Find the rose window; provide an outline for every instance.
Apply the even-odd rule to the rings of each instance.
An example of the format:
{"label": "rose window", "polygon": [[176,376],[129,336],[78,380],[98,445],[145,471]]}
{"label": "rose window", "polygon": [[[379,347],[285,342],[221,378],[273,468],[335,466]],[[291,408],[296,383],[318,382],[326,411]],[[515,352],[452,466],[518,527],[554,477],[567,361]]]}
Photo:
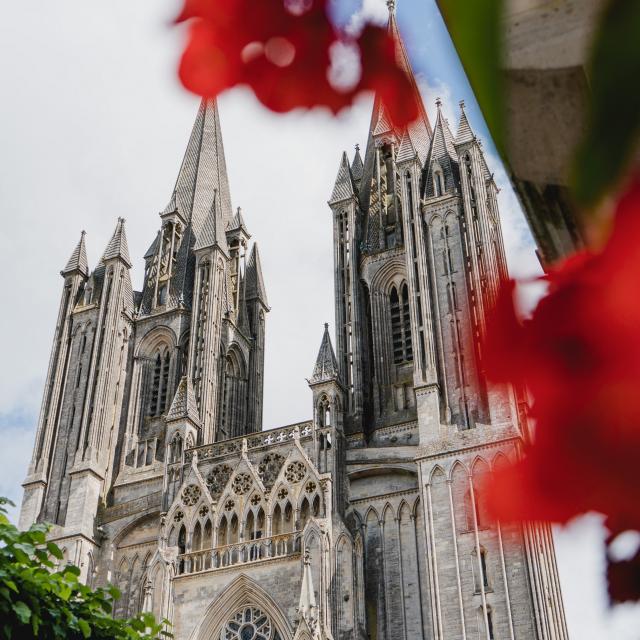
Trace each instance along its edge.
{"label": "rose window", "polygon": [[251,477],[245,473],[238,473],[234,478],[232,485],[234,492],[239,495],[242,495],[246,493],[250,490],[252,483]]}
{"label": "rose window", "polygon": [[201,495],[201,490],[196,484],[191,484],[183,489],[182,494],[182,502],[187,506],[194,506],[199,499]]}
{"label": "rose window", "polygon": [[305,475],[306,471],[305,465],[301,462],[293,462],[288,465],[285,472],[285,478],[290,482],[296,483],[302,480]]}
{"label": "rose window", "polygon": [[245,607],[239,611],[225,623],[220,634],[220,640],[281,640],[280,634],[275,630],[269,616],[256,607]]}
{"label": "rose window", "polygon": [[267,487],[271,487],[275,482],[282,466],[285,460],[283,456],[277,453],[272,453],[264,456],[258,466],[258,474],[263,483]]}

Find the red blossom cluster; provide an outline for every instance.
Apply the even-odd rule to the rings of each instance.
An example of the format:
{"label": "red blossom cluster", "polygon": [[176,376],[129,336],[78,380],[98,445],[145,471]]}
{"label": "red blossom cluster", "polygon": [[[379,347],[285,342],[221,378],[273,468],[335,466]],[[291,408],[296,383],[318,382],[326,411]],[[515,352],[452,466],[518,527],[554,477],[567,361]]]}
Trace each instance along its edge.
{"label": "red blossom cluster", "polygon": [[[397,64],[393,39],[386,29],[368,24],[356,38],[338,30],[331,21],[328,12],[329,0],[186,0],[177,22],[190,21],[189,39],[180,63],[179,76],[186,89],[204,97],[213,98],[226,89],[239,85],[248,85],[263,104],[275,112],[285,112],[300,107],[326,106],[334,113],[351,104],[361,91],[376,91],[381,97],[391,119],[399,128],[418,118],[417,104],[406,98],[411,89],[408,74]],[[360,78],[348,88],[337,86],[330,81],[330,73],[335,61],[336,44],[360,52]]]}
{"label": "red blossom cluster", "polygon": [[[637,466],[640,460],[640,177],[634,181],[618,203],[611,236],[605,247],[597,252],[582,252],[548,272],[549,290],[530,319],[521,322],[514,307],[514,282],[504,287],[490,321],[485,353],[488,373],[494,379],[526,386],[533,400],[534,437],[521,462],[495,473],[488,496],[494,514],[502,520],[548,520],[560,523],[590,510],[605,514],[612,539],[624,530],[640,530],[640,484]],[[612,601],[640,598],[640,554],[630,561],[610,562],[608,574]]]}

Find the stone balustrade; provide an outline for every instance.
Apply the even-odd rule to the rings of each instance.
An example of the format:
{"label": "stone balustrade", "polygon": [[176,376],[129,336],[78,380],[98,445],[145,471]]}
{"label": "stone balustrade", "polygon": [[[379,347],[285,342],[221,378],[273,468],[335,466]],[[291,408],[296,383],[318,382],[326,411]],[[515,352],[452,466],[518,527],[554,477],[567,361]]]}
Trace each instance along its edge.
{"label": "stone balustrade", "polygon": [[301,552],[301,533],[300,531],[240,542],[208,549],[194,551],[179,555],[177,559],[177,575],[184,575],[213,570],[269,559],[283,557]]}

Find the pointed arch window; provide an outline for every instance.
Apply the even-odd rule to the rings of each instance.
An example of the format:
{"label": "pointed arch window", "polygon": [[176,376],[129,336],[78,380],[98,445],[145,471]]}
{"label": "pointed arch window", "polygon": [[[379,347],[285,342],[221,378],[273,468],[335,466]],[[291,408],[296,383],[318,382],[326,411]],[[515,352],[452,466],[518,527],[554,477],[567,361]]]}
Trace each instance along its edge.
{"label": "pointed arch window", "polygon": [[398,289],[394,286],[391,291],[390,298],[391,322],[393,351],[394,363],[398,364],[413,360],[411,333],[411,327],[408,286],[404,282],[398,294]]}
{"label": "pointed arch window", "polygon": [[444,176],[442,171],[439,167],[434,170],[433,176],[433,180],[434,196],[438,197],[442,196],[445,192],[445,185]]}
{"label": "pointed arch window", "polygon": [[156,352],[156,356],[153,362],[153,373],[151,394],[149,406],[149,416],[158,416],[165,412],[167,408],[167,403],[169,391],[169,378],[171,359],[169,351],[167,349],[162,355],[160,351]]}

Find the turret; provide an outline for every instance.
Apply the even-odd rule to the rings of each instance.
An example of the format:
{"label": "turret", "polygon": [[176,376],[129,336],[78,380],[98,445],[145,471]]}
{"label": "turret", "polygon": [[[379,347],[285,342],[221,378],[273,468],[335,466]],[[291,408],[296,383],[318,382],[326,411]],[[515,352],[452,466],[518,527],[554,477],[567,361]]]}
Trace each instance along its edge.
{"label": "turret", "polygon": [[172,503],[176,492],[182,481],[183,458],[185,450],[194,446],[200,440],[199,435],[201,424],[195,396],[191,382],[188,376],[182,376],[169,410],[165,418],[166,423],[165,446],[165,472],[163,497],[163,509],[166,510]]}
{"label": "turret", "polygon": [[46,492],[50,479],[50,472],[61,416],[61,400],[67,376],[73,324],[72,315],[76,302],[81,295],[88,276],[88,266],[85,241],[85,234],[83,230],[79,241],[61,273],[64,280],[63,287],[42,404],[36,435],[34,450],[28,474],[23,485],[25,493],[19,523],[21,528],[26,529],[37,520],[41,513]]}
{"label": "turret", "polygon": [[345,392],[340,377],[338,365],[329,334],[328,324],[325,323],[323,337],[311,378],[307,381],[312,392],[314,430],[316,441],[316,465],[321,473],[331,473],[335,483],[334,498],[334,508],[342,514],[346,503],[345,473],[346,465],[345,450],[344,423]]}

